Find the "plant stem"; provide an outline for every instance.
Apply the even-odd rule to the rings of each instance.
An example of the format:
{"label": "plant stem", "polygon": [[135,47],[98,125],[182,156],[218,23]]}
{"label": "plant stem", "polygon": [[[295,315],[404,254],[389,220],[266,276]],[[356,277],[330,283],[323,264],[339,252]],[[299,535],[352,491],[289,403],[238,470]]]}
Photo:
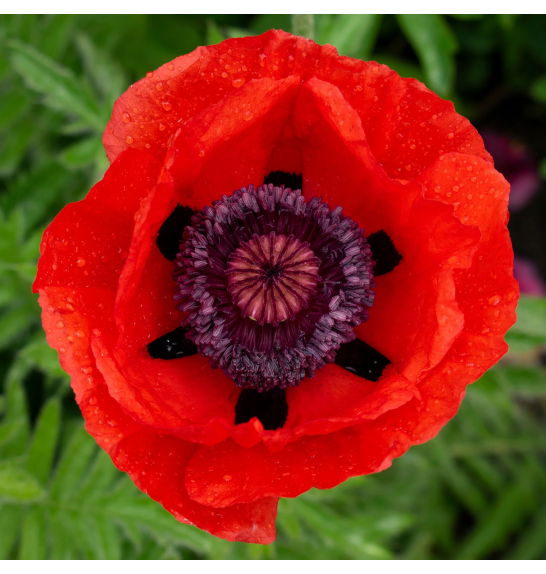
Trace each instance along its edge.
{"label": "plant stem", "polygon": [[309,39],[314,39],[314,14],[292,14],[292,28],[293,34],[305,37]]}

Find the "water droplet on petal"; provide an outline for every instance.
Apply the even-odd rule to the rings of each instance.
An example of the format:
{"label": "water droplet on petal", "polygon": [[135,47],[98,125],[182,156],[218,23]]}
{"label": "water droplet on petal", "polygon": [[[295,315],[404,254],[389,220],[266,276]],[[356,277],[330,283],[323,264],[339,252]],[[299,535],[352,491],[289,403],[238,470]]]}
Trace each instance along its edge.
{"label": "water droplet on petal", "polygon": [[126,139],[126,143],[128,144],[132,144],[134,140],[132,136],[128,135],[127,135]]}
{"label": "water droplet on petal", "polygon": [[66,354],[67,351],[65,347],[61,347],[60,346],[59,351],[61,354]]}
{"label": "water droplet on petal", "polygon": [[77,260],[77,263],[76,261],[78,267],[83,267],[85,265],[86,261],[83,259],[81,258]]}
{"label": "water droplet on petal", "polygon": [[242,78],[237,78],[239,79],[234,79],[232,82],[233,87],[238,88],[245,84],[245,80]]}
{"label": "water droplet on petal", "polygon": [[58,321],[56,325],[57,328],[60,329],[64,328],[65,325],[63,321]]}
{"label": "water droplet on petal", "polygon": [[157,82],[159,83],[156,83],[155,87],[157,91],[163,91],[163,83],[161,82]]}
{"label": "water droplet on petal", "polygon": [[198,155],[200,156],[198,157],[204,157],[205,153],[204,150],[201,150]]}
{"label": "water droplet on petal", "polygon": [[160,123],[159,126],[158,125],[160,131],[164,131],[166,128],[166,126],[164,124]]}
{"label": "water droplet on petal", "polygon": [[498,304],[501,300],[502,299],[501,296],[497,295],[493,295],[493,296],[489,298],[489,304],[494,306]]}
{"label": "water droplet on petal", "polygon": [[131,118],[129,114],[130,113],[124,112],[122,114],[122,121],[125,123],[129,123],[131,122]]}
{"label": "water droplet on petal", "polygon": [[172,108],[172,104],[170,102],[164,101],[166,102],[162,102],[162,106],[165,111],[170,111]]}
{"label": "water droplet on petal", "polygon": [[225,72],[224,72],[220,75],[224,78],[225,78],[229,75]]}

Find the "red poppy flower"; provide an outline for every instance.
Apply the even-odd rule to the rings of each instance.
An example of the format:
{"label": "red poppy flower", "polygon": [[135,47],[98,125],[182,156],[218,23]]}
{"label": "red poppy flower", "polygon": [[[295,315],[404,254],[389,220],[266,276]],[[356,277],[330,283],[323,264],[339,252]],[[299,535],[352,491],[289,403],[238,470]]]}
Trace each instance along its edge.
{"label": "red poppy flower", "polygon": [[467,387],[506,352],[503,336],[514,320],[518,289],[512,274],[512,250],[506,226],[509,185],[494,167],[476,130],[447,103],[413,79],[403,79],[385,66],[338,56],[336,50],[277,30],[261,36],[228,40],[175,59],[132,86],[117,102],[103,141],[112,166],[83,201],[66,206],[44,233],[35,290],[39,291],[47,337],[68,372],[88,430],[121,470],[179,519],[229,540],[268,543],[275,539],[275,519],[278,497],[295,497],[312,487],[330,488],[352,476],[382,471],[411,446],[431,439],[456,412]]}

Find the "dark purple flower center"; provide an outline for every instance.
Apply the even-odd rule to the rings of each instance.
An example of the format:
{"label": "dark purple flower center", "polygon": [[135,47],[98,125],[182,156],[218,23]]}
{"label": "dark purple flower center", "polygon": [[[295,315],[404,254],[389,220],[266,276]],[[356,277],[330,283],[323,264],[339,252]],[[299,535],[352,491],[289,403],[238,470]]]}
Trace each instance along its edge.
{"label": "dark purple flower center", "polygon": [[185,228],[177,260],[178,270],[173,274],[180,290],[174,298],[180,301],[178,308],[187,313],[182,325],[188,329],[187,336],[210,361],[213,368],[220,367],[238,386],[265,391],[277,387],[297,386],[304,377],[313,377],[317,369],[334,361],[339,346],[356,338],[352,328],[367,320],[369,307],[374,303],[371,251],[362,231],[354,221],[343,215],[341,206],[333,210],[316,196],[306,203],[300,191],[269,185],[242,188],[206,207],[192,217],[191,225]]}

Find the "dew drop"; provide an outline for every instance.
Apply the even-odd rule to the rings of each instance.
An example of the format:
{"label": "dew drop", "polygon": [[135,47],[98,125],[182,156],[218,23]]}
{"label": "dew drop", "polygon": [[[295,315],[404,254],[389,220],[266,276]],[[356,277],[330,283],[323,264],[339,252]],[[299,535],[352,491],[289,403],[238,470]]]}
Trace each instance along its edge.
{"label": "dew drop", "polygon": [[96,329],[93,329],[92,333],[96,336],[100,336],[101,334],[100,330]]}
{"label": "dew drop", "polygon": [[163,83],[161,82],[157,82],[155,86],[156,90],[160,92],[163,91]]}
{"label": "dew drop", "polygon": [[204,157],[205,153],[204,150],[201,150],[198,155],[200,156],[198,157]]}
{"label": "dew drop", "polygon": [[52,266],[52,268],[54,271],[57,270],[58,266],[56,263],[53,263]]}
{"label": "dew drop", "polygon": [[164,124],[160,123],[159,126],[158,125],[160,131],[164,131],[166,128],[166,126]]}
{"label": "dew drop", "polygon": [[134,140],[132,136],[128,135],[127,135],[126,139],[126,143],[128,144],[132,144]]}
{"label": "dew drop", "polygon": [[60,329],[64,328],[65,325],[63,321],[58,321],[56,325],[57,328]]}
{"label": "dew drop", "polygon": [[97,404],[97,400],[96,397],[92,397],[89,399],[89,403],[92,405],[93,405]]}
{"label": "dew drop", "polygon": [[356,87],[355,85],[355,90],[361,92],[363,89],[361,85],[357,85]]}
{"label": "dew drop", "polygon": [[83,267],[85,265],[86,261],[83,259],[81,258],[77,260],[77,263],[76,261],[78,267]]}
{"label": "dew drop", "polygon": [[61,347],[60,346],[59,351],[61,354],[66,354],[67,351],[65,347]]}
{"label": "dew drop", "polygon": [[165,111],[169,111],[172,109],[172,105],[170,102],[166,101],[163,101],[161,105]]}
{"label": "dew drop", "polygon": [[168,65],[168,69],[171,71],[174,70],[174,66],[172,63]]}
{"label": "dew drop", "polygon": [[449,133],[448,135],[448,139],[452,139],[454,138],[454,134],[453,133]]}
{"label": "dew drop", "polygon": [[227,482],[231,481],[232,480],[232,476],[230,475],[224,475],[223,480]]}
{"label": "dew drop", "polygon": [[122,121],[125,123],[129,123],[131,122],[131,118],[129,114],[130,113],[124,112],[122,114]]}
{"label": "dew drop", "polygon": [[452,186],[454,187],[452,188],[454,192],[458,192],[459,190],[459,186],[455,185],[456,186]]}
{"label": "dew drop", "polygon": [[152,146],[148,143],[146,143],[145,146],[146,149],[148,149]]}
{"label": "dew drop", "polygon": [[80,330],[74,332],[75,336],[80,339],[83,339],[85,336],[84,332]]}
{"label": "dew drop", "polygon": [[228,74],[225,72],[224,72],[220,75],[224,78],[228,77]]}
{"label": "dew drop", "polygon": [[146,77],[149,78],[153,77],[153,72],[147,72]]}
{"label": "dew drop", "polygon": [[237,78],[239,79],[234,79],[232,82],[232,84],[234,88],[238,88],[245,84],[245,80],[242,78]]}
{"label": "dew drop", "polygon": [[495,306],[501,301],[502,297],[498,295],[494,295],[488,299],[490,300],[488,301],[490,305]]}

